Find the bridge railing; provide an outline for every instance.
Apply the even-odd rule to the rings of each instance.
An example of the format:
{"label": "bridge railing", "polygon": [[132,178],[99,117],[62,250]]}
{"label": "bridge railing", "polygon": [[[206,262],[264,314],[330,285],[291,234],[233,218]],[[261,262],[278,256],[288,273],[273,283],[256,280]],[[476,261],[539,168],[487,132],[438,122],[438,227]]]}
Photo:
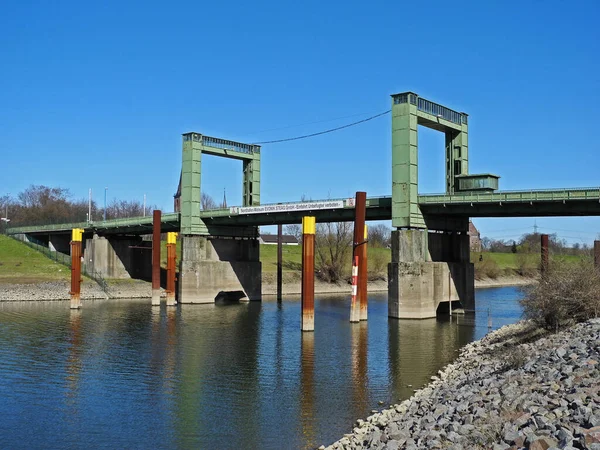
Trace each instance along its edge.
{"label": "bridge railing", "polygon": [[466,123],[466,116],[464,122],[463,121],[463,114],[452,110],[451,109],[420,97],[417,97],[417,108],[418,110],[434,116],[439,117],[459,125],[461,125],[461,123]]}
{"label": "bridge railing", "polygon": [[576,188],[554,189],[546,189],[523,191],[504,191],[485,193],[468,192],[451,194],[419,194],[418,199],[419,203],[423,204],[434,203],[487,203],[510,202],[562,201],[589,200],[600,200],[600,187],[593,188]]}
{"label": "bridge railing", "polygon": [[[11,235],[19,234],[68,231],[74,228],[81,228],[87,231],[104,230],[114,228],[124,228],[136,226],[148,227],[149,233],[151,232],[153,217],[149,216],[113,219],[105,221],[98,221],[71,223],[44,225],[38,225],[19,227],[12,227],[7,229],[7,233]],[[162,214],[161,222],[170,222],[179,220],[179,213]]]}

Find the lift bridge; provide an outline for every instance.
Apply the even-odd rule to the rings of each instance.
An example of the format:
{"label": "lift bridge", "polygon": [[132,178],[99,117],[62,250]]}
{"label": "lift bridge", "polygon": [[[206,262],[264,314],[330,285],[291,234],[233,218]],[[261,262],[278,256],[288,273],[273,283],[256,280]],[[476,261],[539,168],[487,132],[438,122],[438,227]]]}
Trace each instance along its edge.
{"label": "lift bridge", "polygon": [[[499,191],[499,176],[489,173],[469,174],[468,115],[427,100],[412,92],[391,95],[392,167],[391,196],[367,198],[366,220],[392,220],[392,262],[388,265],[389,316],[396,318],[426,318],[435,316],[439,303],[459,301],[465,309],[474,307],[474,271],[470,259],[468,228],[469,219],[475,217],[587,216],[600,215],[600,188]],[[297,203],[260,204],[261,149],[259,145],[241,143],[190,132],[183,135],[181,177],[175,200],[175,212],[161,215],[161,232],[179,231],[182,243],[178,295],[180,303],[210,303],[222,292],[238,291],[251,301],[261,299],[261,264],[259,259],[258,226],[300,223],[303,216],[315,216],[318,223],[354,220],[354,199],[328,199]],[[119,278],[148,272],[149,252],[134,252],[140,236],[152,232],[152,217],[140,217],[104,221],[12,228],[7,232],[23,240],[32,239],[46,243],[52,250],[67,253],[72,228],[84,229],[84,263],[88,272],[101,272],[105,278]],[[236,207],[208,210],[200,209],[202,160],[204,154],[242,160],[243,204]],[[418,125],[445,133],[445,193],[424,195],[418,193]]]}

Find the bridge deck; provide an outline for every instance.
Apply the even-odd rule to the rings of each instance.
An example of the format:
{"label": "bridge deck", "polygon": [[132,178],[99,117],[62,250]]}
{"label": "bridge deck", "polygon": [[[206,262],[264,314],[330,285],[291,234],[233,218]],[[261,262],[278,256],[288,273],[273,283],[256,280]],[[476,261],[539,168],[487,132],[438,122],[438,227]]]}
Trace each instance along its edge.
{"label": "bridge deck", "polygon": [[[523,217],[546,216],[585,216],[600,215],[600,188],[578,188],[572,189],[534,190],[524,191],[501,191],[489,193],[480,193],[468,192],[453,194],[435,194],[419,195],[418,200],[423,214],[433,216],[466,217]],[[351,221],[354,217],[354,208],[346,198],[343,207],[324,209],[268,213],[255,213],[239,212],[237,208],[209,210],[200,212],[201,218],[210,227],[223,228],[279,224],[301,223],[301,216],[310,214],[316,216],[318,222],[339,221]],[[152,216],[103,221],[8,228],[8,234],[35,234],[68,233],[74,228],[83,228],[87,232],[97,232],[109,234],[150,234],[152,229]],[[367,220],[391,220],[391,196],[367,198]],[[179,213],[162,214],[162,232],[179,230]],[[315,204],[334,201],[329,199],[311,202]],[[279,203],[271,206],[286,205]]]}

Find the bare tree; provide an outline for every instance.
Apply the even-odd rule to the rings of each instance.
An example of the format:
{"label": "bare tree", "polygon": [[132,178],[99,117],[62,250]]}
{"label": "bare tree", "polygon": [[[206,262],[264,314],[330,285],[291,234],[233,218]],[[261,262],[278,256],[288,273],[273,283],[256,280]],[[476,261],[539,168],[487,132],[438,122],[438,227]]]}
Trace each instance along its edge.
{"label": "bare tree", "polygon": [[347,222],[341,222],[339,223],[325,223],[317,225],[316,236],[317,276],[324,281],[329,282],[338,282],[344,278],[344,270],[348,265],[352,251],[353,229],[351,223]]}
{"label": "bare tree", "polygon": [[219,208],[215,200],[208,194],[204,192],[201,192],[201,210],[206,210],[215,209]]}
{"label": "bare tree", "polygon": [[88,209],[87,200],[84,207],[84,201],[74,202],[70,199],[70,194],[68,190],[63,188],[54,188],[41,185],[32,185],[17,195],[18,201],[13,202],[9,200],[11,215],[11,226],[31,225],[85,221],[85,214]]}
{"label": "bare tree", "polygon": [[300,244],[302,240],[302,225],[300,224],[288,224],[290,225],[285,225],[283,229],[284,234],[294,236]]}
{"label": "bare tree", "polygon": [[[139,217],[150,214],[150,212],[159,208],[155,205],[147,205],[144,212],[144,203],[136,200],[129,201],[113,199],[106,209],[106,215],[107,219],[135,217]],[[103,212],[102,210],[98,213],[100,216]],[[93,214],[93,218],[97,216]]]}
{"label": "bare tree", "polygon": [[369,245],[375,247],[386,248],[390,245],[391,239],[391,229],[384,224],[379,224],[368,228],[368,235]]}

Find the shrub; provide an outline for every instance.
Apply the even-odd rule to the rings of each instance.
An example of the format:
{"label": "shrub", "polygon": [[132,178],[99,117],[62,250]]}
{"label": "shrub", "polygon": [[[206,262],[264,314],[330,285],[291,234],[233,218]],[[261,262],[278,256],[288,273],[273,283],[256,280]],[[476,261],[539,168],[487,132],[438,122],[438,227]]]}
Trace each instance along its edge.
{"label": "shrub", "polygon": [[475,276],[476,279],[479,280],[486,278],[496,279],[500,276],[502,271],[496,262],[492,259],[488,257],[484,257],[481,261],[477,259],[474,264]]}
{"label": "shrub", "polygon": [[369,248],[368,261],[368,281],[385,281],[387,278],[387,271],[389,260],[389,254],[381,251],[373,251],[380,249],[375,249]]}
{"label": "shrub", "polygon": [[535,277],[538,273],[538,265],[540,262],[540,256],[535,254],[527,253],[519,253],[516,255],[517,273],[524,277]]}
{"label": "shrub", "polygon": [[540,325],[553,330],[599,316],[600,312],[600,272],[593,264],[591,260],[583,260],[578,263],[567,263],[555,261],[550,265],[547,275],[541,278],[539,283],[525,288],[525,296],[521,301],[525,317],[533,320]]}

